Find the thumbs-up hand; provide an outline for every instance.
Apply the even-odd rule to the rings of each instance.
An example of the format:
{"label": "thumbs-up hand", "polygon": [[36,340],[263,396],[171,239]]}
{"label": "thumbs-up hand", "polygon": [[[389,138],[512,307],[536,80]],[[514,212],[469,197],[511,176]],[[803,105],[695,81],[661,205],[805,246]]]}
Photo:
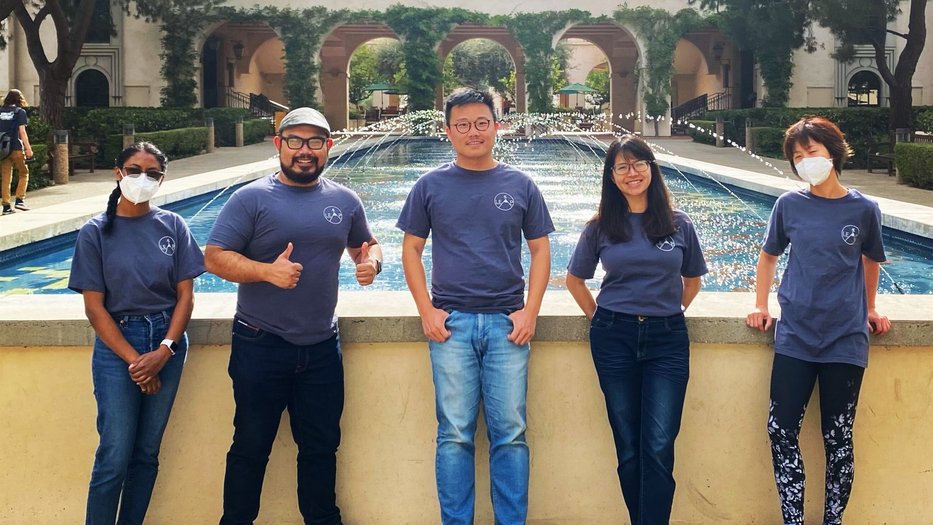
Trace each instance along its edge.
{"label": "thumbs-up hand", "polygon": [[291,289],[296,287],[303,268],[301,264],[290,261],[290,257],[293,251],[293,245],[290,241],[286,248],[269,266],[266,281],[274,285],[284,289]]}
{"label": "thumbs-up hand", "polygon": [[360,253],[356,267],[356,276],[358,283],[362,286],[367,286],[373,282],[377,273],[377,269],[376,262],[370,258],[370,245],[368,242],[364,242],[360,248]]}

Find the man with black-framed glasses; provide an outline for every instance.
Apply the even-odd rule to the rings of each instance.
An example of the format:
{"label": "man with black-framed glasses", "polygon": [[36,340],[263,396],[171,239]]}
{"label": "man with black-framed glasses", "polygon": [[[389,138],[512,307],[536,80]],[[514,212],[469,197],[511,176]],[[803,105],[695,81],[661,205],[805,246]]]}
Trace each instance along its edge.
{"label": "man with black-framed glasses", "polygon": [[296,108],[283,118],[274,141],[280,160],[280,171],[242,187],[231,196],[214,225],[204,254],[207,271],[239,284],[229,367],[236,405],[233,442],[227,455],[222,524],[250,524],[257,518],[265,469],[284,409],[288,408],[293,436],[298,446],[298,504],[306,523],[337,524],[342,523],[335,496],[336,460],[344,398],[343,369],[335,314],[340,260],[345,248],[356,264],[356,278],[361,285],[370,285],[381,270],[382,253],[369,228],[362,202],[354,192],[321,176],[333,143],[325,116],[311,108]]}
{"label": "man with black-framed glasses", "polygon": [[[526,522],[528,505],[529,451],[525,437],[528,360],[537,317],[550,273],[550,251],[548,235],[555,230],[539,188],[527,174],[494,158],[493,150],[498,130],[490,94],[470,89],[456,90],[447,100],[445,108],[446,133],[456,154],[456,160],[422,175],[411,190],[396,225],[404,232],[402,259],[406,280],[421,317],[423,330],[429,341],[438,425],[436,451],[436,481],[443,525],[473,524],[475,491],[474,439],[480,402],[484,407],[490,444],[490,480],[495,523],[503,525],[520,525]],[[432,286],[429,294],[422,256],[429,234],[432,239]],[[521,257],[524,236],[531,256],[526,302]]]}

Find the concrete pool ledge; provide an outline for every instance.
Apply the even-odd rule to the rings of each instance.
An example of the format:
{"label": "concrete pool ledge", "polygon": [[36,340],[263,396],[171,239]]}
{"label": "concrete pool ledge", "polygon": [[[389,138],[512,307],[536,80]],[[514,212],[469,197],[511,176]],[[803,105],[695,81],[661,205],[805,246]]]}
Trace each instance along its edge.
{"label": "concrete pool ledge", "polygon": [[[3,227],[3,234],[0,238],[0,251],[7,250],[34,242],[77,231],[90,218],[106,209],[106,194],[34,209],[26,213],[18,213],[4,218]],[[152,204],[159,205],[175,202],[227,187],[232,184],[249,181],[277,169],[279,164],[275,157],[265,160],[198,174],[176,179],[169,179],[164,182],[158,195],[152,199]]]}
{"label": "concrete pool ledge", "polygon": [[[678,169],[688,174],[705,177],[710,177],[723,183],[775,197],[779,196],[785,192],[798,190],[806,185],[802,182],[789,177],[785,179],[756,172],[686,158],[674,155],[658,154],[657,158],[665,165]],[[872,199],[878,201],[882,216],[882,224],[887,227],[917,235],[928,239],[933,238],[933,208],[925,206],[869,195]],[[763,164],[762,169],[772,170]],[[790,177],[794,176],[788,171],[784,171]]]}
{"label": "concrete pool ledge", "polygon": [[[90,346],[93,342],[93,332],[85,317],[81,295],[28,295],[0,297],[0,339],[5,347]],[[376,343],[423,342],[424,338],[416,308],[408,292],[369,291],[341,292],[337,310],[342,338],[350,343]],[[691,339],[695,343],[724,344],[769,344],[773,336],[748,329],[744,321],[754,302],[754,294],[749,292],[701,292],[687,313]],[[872,346],[897,347],[933,346],[933,296],[925,295],[899,296],[879,294],[877,301],[878,310],[893,321],[891,333],[872,339]],[[232,319],[237,297],[232,293],[198,293],[196,299],[195,309],[188,331],[192,345],[229,345]],[[586,341],[588,325],[568,292],[560,290],[547,291],[539,319],[535,342]],[[776,317],[780,310],[772,293],[772,312]]]}

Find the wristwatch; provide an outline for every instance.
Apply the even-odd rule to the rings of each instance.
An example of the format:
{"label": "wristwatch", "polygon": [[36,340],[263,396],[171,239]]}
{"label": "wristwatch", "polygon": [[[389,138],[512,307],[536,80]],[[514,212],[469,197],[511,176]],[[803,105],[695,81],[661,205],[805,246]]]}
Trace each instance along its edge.
{"label": "wristwatch", "polygon": [[382,269],[382,261],[378,259],[372,259],[376,264],[376,273],[377,275],[381,273]]}
{"label": "wristwatch", "polygon": [[161,341],[160,346],[166,346],[170,351],[172,356],[176,355],[175,354],[178,349],[178,343],[171,339],[166,338]]}

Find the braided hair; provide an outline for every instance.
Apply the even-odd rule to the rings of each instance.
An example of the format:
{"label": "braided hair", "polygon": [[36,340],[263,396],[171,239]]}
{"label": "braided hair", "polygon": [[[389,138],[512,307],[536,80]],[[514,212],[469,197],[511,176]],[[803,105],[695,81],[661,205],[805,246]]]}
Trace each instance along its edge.
{"label": "braided hair", "polygon": [[[141,142],[130,145],[121,152],[115,161],[115,167],[122,169],[126,161],[131,157],[137,153],[143,152],[151,154],[158,162],[160,166],[160,170],[165,171],[168,160],[167,156],[153,144],[149,142]],[[114,224],[114,219],[118,202],[121,195],[119,181],[116,188],[110,194],[107,207],[105,214],[106,218],[103,228],[103,233],[108,234],[113,230]]]}

